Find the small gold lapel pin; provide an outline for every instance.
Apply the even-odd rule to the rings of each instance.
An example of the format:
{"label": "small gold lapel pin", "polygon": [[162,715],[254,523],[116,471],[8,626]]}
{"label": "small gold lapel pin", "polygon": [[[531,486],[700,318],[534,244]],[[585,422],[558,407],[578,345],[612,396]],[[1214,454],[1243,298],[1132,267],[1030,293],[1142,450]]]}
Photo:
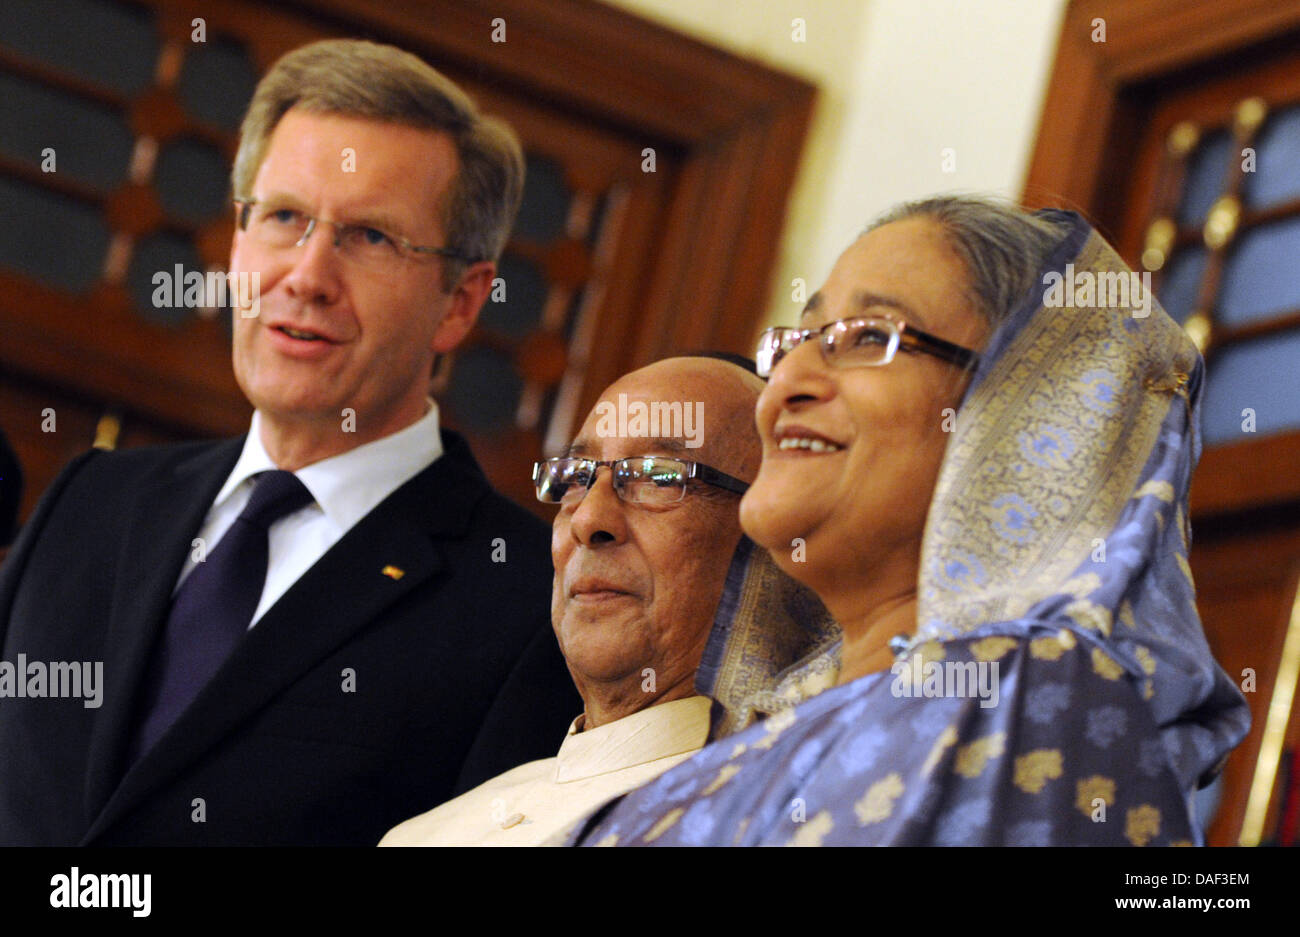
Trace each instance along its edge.
{"label": "small gold lapel pin", "polygon": [[381,571],[382,574],[394,580],[400,580],[405,574],[405,570],[390,564],[383,567]]}

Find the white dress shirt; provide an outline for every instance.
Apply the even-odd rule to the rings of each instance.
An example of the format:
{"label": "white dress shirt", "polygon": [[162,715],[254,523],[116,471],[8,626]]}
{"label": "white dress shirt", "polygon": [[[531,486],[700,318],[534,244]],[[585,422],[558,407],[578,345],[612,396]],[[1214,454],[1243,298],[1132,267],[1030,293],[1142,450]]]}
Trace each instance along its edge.
{"label": "white dress shirt", "polygon": [[531,846],[563,842],[564,835],[604,803],[644,784],[703,748],[709,734],[711,699],[699,695],[650,706],[606,725],[583,730],[584,715],[574,721],[556,757],[523,764],[426,813],[403,822],[385,835],[380,846]]}
{"label": "white dress shirt", "polygon": [[[294,473],[312,495],[314,502],[278,520],[268,531],[268,570],[260,601],[250,623],[250,629],[281,596],[361,519],[402,485],[442,456],[438,406],[430,399],[428,413],[410,426],[380,439],[304,467]],[[254,474],[277,469],[262,444],[260,413],[255,410],[242,453],[214,501],[197,536],[203,543],[203,553],[211,552],[238,516],[250,498]],[[197,565],[194,546],[177,581],[176,589]]]}

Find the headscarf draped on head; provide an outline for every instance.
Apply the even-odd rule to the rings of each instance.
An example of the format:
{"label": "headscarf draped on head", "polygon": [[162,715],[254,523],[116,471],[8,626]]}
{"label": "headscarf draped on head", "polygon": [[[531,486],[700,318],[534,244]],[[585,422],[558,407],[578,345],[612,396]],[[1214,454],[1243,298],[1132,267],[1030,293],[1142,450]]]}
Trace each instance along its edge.
{"label": "headscarf draped on head", "polygon": [[1191,792],[1211,777],[1250,726],[1246,701],[1213,658],[1200,627],[1188,562],[1187,489],[1200,446],[1195,427],[1204,367],[1193,345],[1103,239],[1072,213],[1050,212],[1067,232],[1042,269],[1040,282],[994,333],[962,403],[933,495],[922,548],[917,632],[893,668],[826,691],[713,745],[606,811],[584,834],[587,843],[724,844],[1153,844],[1202,841]]}

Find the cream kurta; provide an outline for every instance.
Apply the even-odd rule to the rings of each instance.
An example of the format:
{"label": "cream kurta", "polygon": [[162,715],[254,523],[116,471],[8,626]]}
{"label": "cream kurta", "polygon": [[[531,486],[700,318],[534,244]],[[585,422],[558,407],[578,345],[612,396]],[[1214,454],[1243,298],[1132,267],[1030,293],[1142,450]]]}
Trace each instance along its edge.
{"label": "cream kurta", "polygon": [[538,845],[563,832],[609,800],[642,785],[697,752],[707,741],[711,700],[701,695],[652,706],[606,725],[581,732],[582,715],[573,722],[556,758],[534,761],[515,768],[430,811],[406,821],[387,832],[380,846],[449,846],[453,845],[520,846]]}

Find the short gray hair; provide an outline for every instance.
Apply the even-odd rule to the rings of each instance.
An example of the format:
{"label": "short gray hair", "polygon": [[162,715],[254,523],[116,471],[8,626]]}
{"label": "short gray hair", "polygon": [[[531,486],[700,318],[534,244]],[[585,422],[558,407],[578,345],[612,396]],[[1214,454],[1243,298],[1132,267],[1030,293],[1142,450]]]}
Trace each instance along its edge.
{"label": "short gray hair", "polygon": [[[440,214],[448,245],[474,261],[499,259],[522,199],[525,165],[519,142],[506,123],[480,114],[471,99],[448,78],[416,56],[394,47],[364,40],[321,40],[290,52],[280,58],[259,82],[241,128],[240,141],[231,176],[235,198],[249,199],[254,179],[265,157],[272,131],[287,111],[296,106],[308,112],[382,121],[448,133],[455,145],[459,166]],[[444,289],[450,289],[464,270],[463,261],[446,257],[443,269]]]}
{"label": "short gray hair", "polygon": [[866,230],[870,231],[889,223],[925,216],[942,226],[948,243],[965,265],[969,279],[968,291],[973,306],[994,330],[1013,312],[1039,280],[1045,260],[1060,243],[1069,230],[1065,223],[1036,215],[1009,203],[971,196],[944,195],[895,205],[872,222]]}

